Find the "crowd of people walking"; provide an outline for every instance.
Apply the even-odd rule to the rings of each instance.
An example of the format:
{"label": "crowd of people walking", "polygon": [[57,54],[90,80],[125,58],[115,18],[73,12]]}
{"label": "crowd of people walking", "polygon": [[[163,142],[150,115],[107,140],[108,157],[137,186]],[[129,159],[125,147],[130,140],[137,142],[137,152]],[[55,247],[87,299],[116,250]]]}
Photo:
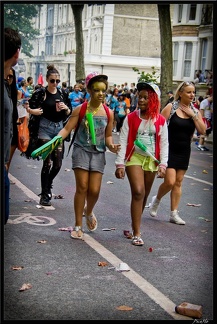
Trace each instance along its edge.
{"label": "crowd of people walking", "polygon": [[[212,131],[213,107],[212,92],[208,91],[205,96],[196,97],[196,87],[194,82],[183,82],[179,83],[175,92],[171,90],[167,91],[168,99],[165,107],[161,108],[161,92],[157,84],[141,80],[136,84],[132,82],[129,88],[127,81],[118,87],[115,83],[112,88],[108,86],[108,76],[94,72],[89,73],[84,80],[80,80],[73,87],[67,86],[67,82],[61,80],[60,74],[54,65],[49,65],[47,69],[46,78],[47,85],[40,84],[34,85],[32,76],[26,78],[16,76],[13,68],[17,63],[21,46],[21,39],[18,33],[10,28],[5,28],[4,79],[4,104],[5,114],[4,137],[4,197],[5,225],[9,216],[9,199],[10,187],[8,172],[18,139],[17,123],[20,111],[31,120],[35,118],[35,129],[38,147],[50,142],[54,137],[59,136],[61,140],[58,146],[53,149],[43,161],[41,172],[41,188],[39,203],[43,206],[51,206],[53,182],[61,169],[64,152],[64,143],[73,133],[72,168],[74,172],[76,183],[76,191],[74,197],[74,212],[75,216],[74,225],[70,235],[74,239],[82,239],[84,234],[81,217],[85,216],[87,228],[91,231],[97,230],[98,221],[94,212],[94,208],[99,198],[102,179],[105,170],[107,149],[116,154],[115,165],[115,176],[119,179],[123,179],[127,175],[131,191],[130,211],[132,228],[132,244],[136,246],[144,245],[140,228],[143,213],[156,176],[164,179],[156,194],[151,200],[150,215],[156,218],[161,200],[166,194],[170,193],[170,214],[168,218],[171,223],[179,225],[185,225],[186,221],[181,218],[178,211],[182,192],[182,185],[184,177],[189,165],[192,139],[195,134],[198,138],[196,144],[199,151],[208,151],[204,143]],[[31,151],[27,150],[26,156],[30,157]]]}

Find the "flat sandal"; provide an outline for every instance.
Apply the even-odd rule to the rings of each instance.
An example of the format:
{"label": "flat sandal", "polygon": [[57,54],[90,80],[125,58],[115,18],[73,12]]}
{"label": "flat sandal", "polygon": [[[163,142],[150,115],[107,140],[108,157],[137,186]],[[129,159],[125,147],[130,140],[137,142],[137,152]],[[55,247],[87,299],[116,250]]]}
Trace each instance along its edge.
{"label": "flat sandal", "polygon": [[[82,226],[75,226],[71,232],[71,233],[70,237],[74,239],[78,239],[83,240],[84,233],[81,227]],[[73,231],[76,232],[76,235],[73,235],[72,233]],[[78,235],[80,230],[81,234],[80,236]]]}

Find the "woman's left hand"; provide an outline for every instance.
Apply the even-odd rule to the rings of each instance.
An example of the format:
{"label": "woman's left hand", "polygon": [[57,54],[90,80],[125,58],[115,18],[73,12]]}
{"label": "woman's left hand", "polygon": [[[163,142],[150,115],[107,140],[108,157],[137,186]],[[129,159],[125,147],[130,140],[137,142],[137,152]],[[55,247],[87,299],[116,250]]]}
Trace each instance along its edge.
{"label": "woman's left hand", "polygon": [[118,153],[121,147],[121,144],[110,144],[108,147],[110,151],[114,153]]}
{"label": "woman's left hand", "polygon": [[166,173],[166,169],[161,167],[159,167],[158,170],[157,174],[157,178],[164,178]]}

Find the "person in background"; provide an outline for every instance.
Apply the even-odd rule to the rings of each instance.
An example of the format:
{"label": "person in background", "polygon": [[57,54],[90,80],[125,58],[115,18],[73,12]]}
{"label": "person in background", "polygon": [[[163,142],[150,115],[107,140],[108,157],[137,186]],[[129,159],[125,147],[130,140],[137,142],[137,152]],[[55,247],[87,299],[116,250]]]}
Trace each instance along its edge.
{"label": "person in background", "polygon": [[157,195],[152,198],[151,205],[149,209],[151,217],[157,216],[158,209],[161,199],[170,191],[170,222],[179,225],[185,225],[185,221],[179,216],[178,209],[182,193],[182,183],[186,172],[188,168],[191,151],[191,143],[195,129],[195,127],[200,134],[205,134],[205,128],[200,111],[194,108],[192,101],[193,102],[195,95],[195,84],[192,82],[183,82],[178,85],[175,95],[173,103],[169,103],[160,113],[166,118],[168,125],[169,151],[168,164],[164,181],[160,186],[158,190]]}
{"label": "person in background", "polygon": [[126,103],[124,99],[125,98],[125,94],[121,92],[118,96],[119,106],[116,108],[114,118],[115,116],[116,124],[116,131],[117,129],[116,135],[119,135],[121,130],[122,125],[127,113],[127,109]]}
{"label": "person in background", "polygon": [[137,109],[138,102],[137,89],[135,88],[133,92],[132,91],[130,106],[130,112],[132,112],[136,109]]}
{"label": "person in background", "polygon": [[[118,88],[114,88],[112,92],[112,96],[110,98],[110,102],[109,106],[111,110],[113,110],[115,116],[115,112],[117,108],[119,105],[118,96],[119,92]],[[116,127],[116,121],[114,117],[113,127],[112,132],[116,133],[117,132]]]}
{"label": "person in background", "polygon": [[131,104],[130,95],[130,91],[126,91],[122,92],[124,93],[124,100],[126,104],[126,108],[130,110],[130,102]]}
{"label": "person in background", "polygon": [[137,90],[134,82],[132,82],[130,86],[130,89],[134,90],[133,91],[133,92]]}
{"label": "person in background", "polygon": [[110,102],[112,95],[112,90],[110,89],[108,89],[106,93],[105,100],[105,104],[109,107],[110,106]]}
{"label": "person in background", "polygon": [[27,82],[24,78],[20,83],[20,88],[17,89],[20,90],[22,94],[22,98],[29,99],[30,99],[31,96],[28,90]]}
{"label": "person in background", "polygon": [[69,93],[69,98],[71,105],[73,111],[77,106],[78,106],[84,101],[83,97],[83,93],[80,90],[80,88],[78,84],[76,84],[74,85],[74,89],[73,91]]}
{"label": "person in background", "polygon": [[17,80],[16,85],[18,90],[21,86],[21,81],[24,80],[24,77],[20,76],[17,78]]}
{"label": "person in background", "polygon": [[62,85],[61,90],[65,98],[64,100],[67,104],[68,108],[69,106],[71,110],[72,109],[71,104],[71,100],[69,98],[69,92],[70,94],[69,89],[67,86],[67,83],[66,82],[62,82]]}
{"label": "person in background", "polygon": [[[34,110],[38,109],[39,114],[41,114],[39,125],[38,136],[40,145],[42,145],[54,138],[63,127],[63,121],[72,113],[66,102],[64,102],[65,98],[62,91],[58,90],[57,86],[60,82],[60,75],[57,69],[52,65],[48,65],[47,69],[46,80],[48,84],[45,88],[40,88],[35,91],[29,101],[29,109],[27,110],[30,114],[34,114]],[[53,184],[55,178],[61,169],[64,149],[64,143],[62,142],[43,162],[41,173],[41,183],[40,204],[43,206],[51,206],[52,195],[51,191]],[[56,100],[60,100],[57,107]]]}
{"label": "person in background", "polygon": [[[142,214],[157,172],[158,172],[158,177],[163,178],[165,175],[167,165],[168,153],[168,133],[166,119],[159,113],[160,99],[160,91],[157,85],[141,81],[137,83],[138,97],[138,108],[126,116],[123,123],[119,141],[121,148],[116,157],[115,164],[116,168],[115,175],[118,179],[123,179],[126,171],[131,190],[131,206],[132,244],[136,246],[140,246],[144,245],[140,230]],[[140,145],[147,148],[143,151]]]}
{"label": "person in background", "polygon": [[[193,104],[195,108],[199,110],[200,108],[200,103],[202,102],[204,98],[203,96],[199,96],[195,101]],[[195,136],[198,138],[200,138],[200,134],[198,133],[196,129],[195,130]],[[195,145],[197,145],[200,143],[197,141],[195,141]]]}
{"label": "person in background", "polygon": [[15,151],[18,146],[18,128],[17,130],[18,115],[17,104],[18,100],[20,100],[22,95],[21,91],[18,90],[16,86],[16,80],[15,71],[12,67],[9,71],[9,75],[7,77],[8,83],[10,88],[12,103],[13,101],[13,136],[11,142],[10,153],[10,157],[8,163],[6,164],[7,166],[7,170],[9,171],[10,164]]}
{"label": "person in background", "polygon": [[76,83],[79,85],[80,89],[80,90],[83,94],[83,101],[88,102],[90,98],[90,95],[86,88],[85,84],[85,80],[80,80]]}
{"label": "person in background", "polygon": [[27,87],[27,89],[29,93],[29,97],[31,97],[34,90],[33,79],[30,75],[27,79],[26,85]]}
{"label": "person in background", "polygon": [[96,140],[96,146],[93,142],[93,135],[90,130],[89,126],[90,126],[85,114],[81,122],[78,127],[79,114],[81,109],[81,105],[75,108],[72,112],[71,118],[58,135],[65,139],[71,131],[77,127],[78,128],[73,145],[72,160],[72,168],[74,172],[76,183],[76,190],[74,198],[75,225],[71,233],[71,238],[76,239],[83,239],[83,228],[82,226],[83,212],[86,219],[86,224],[89,231],[95,231],[97,228],[98,222],[93,210],[98,200],[103,176],[106,163],[105,156],[106,147],[108,147],[111,152],[116,153],[118,152],[120,145],[118,144],[113,144],[112,132],[113,118],[114,118],[113,113],[107,106],[109,118],[103,105],[104,100],[107,88],[108,88],[108,77],[105,75],[101,75],[96,72],[92,72],[86,76],[86,86],[91,98],[88,103],[84,103],[87,105],[86,112],[92,114]]}
{"label": "person in background", "polygon": [[129,87],[127,82],[126,81],[123,85],[122,91],[129,91]]}
{"label": "person in background", "polygon": [[174,99],[173,90],[172,92],[171,90],[167,92],[168,100],[165,106],[169,103],[172,103]]}
{"label": "person in background", "polygon": [[195,82],[195,84],[200,83],[204,83],[205,81],[205,77],[203,73],[202,74],[202,70],[197,70],[195,74],[194,84]]}
{"label": "person in background", "polygon": [[43,88],[42,84],[39,84],[35,85],[33,92],[35,92],[37,89],[42,88]]}
{"label": "person in background", "polygon": [[4,30],[4,91],[4,130],[2,135],[3,139],[4,151],[4,182],[3,195],[4,199],[3,203],[4,209],[4,224],[6,224],[8,220],[9,216],[10,208],[9,202],[10,188],[10,181],[9,181],[7,165],[10,158],[10,154],[11,142],[13,134],[13,102],[12,100],[10,86],[8,82],[8,77],[11,73],[11,68],[15,66],[18,62],[20,52],[21,44],[21,38],[18,31],[13,29],[7,26]]}
{"label": "person in background", "polygon": [[197,149],[201,151],[209,151],[209,149],[204,145],[205,141],[205,136],[207,137],[211,134],[212,130],[212,121],[213,103],[213,98],[214,97],[210,96],[201,101],[200,106],[200,112],[202,116],[204,122],[206,126],[206,130],[205,135],[203,134],[200,135],[198,144]]}

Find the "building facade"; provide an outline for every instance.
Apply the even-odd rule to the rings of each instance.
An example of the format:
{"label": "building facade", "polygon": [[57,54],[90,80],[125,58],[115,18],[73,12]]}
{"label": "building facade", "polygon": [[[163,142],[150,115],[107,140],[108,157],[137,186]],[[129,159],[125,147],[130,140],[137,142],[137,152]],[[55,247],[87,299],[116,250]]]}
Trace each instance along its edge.
{"label": "building facade", "polygon": [[[161,63],[160,54],[160,34],[157,4],[121,4],[84,5],[82,18],[83,28],[85,72],[95,71],[109,75],[109,85],[137,82],[138,74],[133,71],[133,67],[150,74],[154,66],[159,76]],[[32,58],[22,57],[26,66],[25,77],[32,75],[35,84],[40,73],[45,77],[48,62],[54,64],[60,72],[61,80],[72,86],[75,84],[75,55],[76,49],[74,20],[71,4],[52,4],[48,3],[39,8],[38,16],[33,21],[34,27],[40,30],[40,35],[33,42]],[[174,4],[170,4],[173,48],[173,78],[174,84],[181,81],[194,80],[196,70],[200,69],[204,71],[212,70],[213,52],[213,9],[211,4]]]}

